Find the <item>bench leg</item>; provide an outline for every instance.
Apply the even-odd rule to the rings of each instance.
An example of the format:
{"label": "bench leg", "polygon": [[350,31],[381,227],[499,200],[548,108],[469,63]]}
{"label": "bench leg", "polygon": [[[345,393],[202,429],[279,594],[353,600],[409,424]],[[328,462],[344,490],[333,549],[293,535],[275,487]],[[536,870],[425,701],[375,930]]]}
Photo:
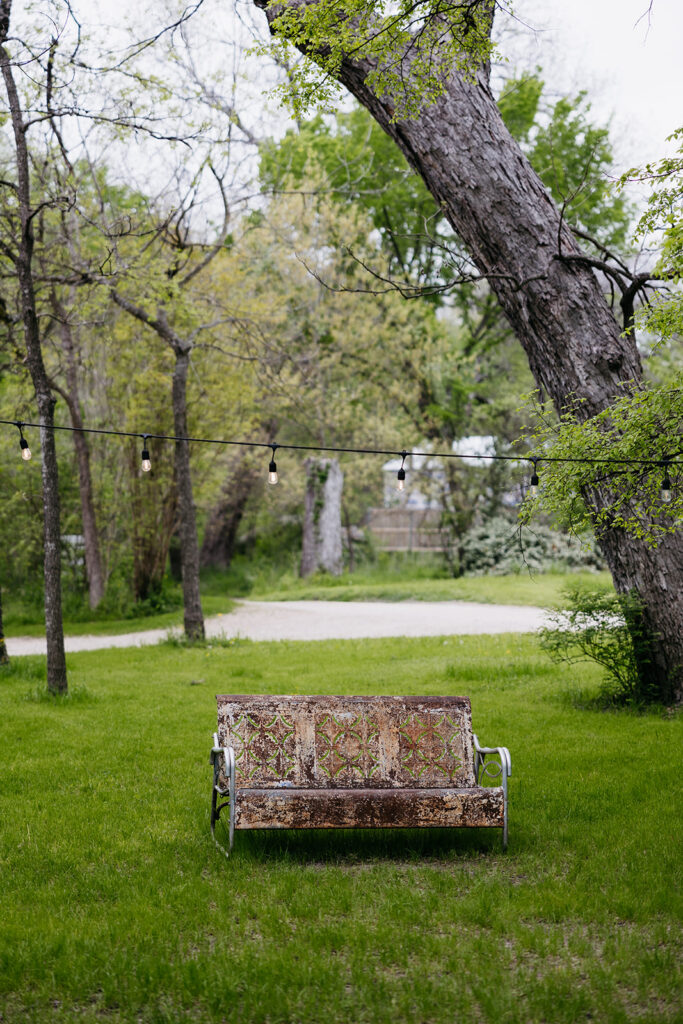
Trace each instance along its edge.
{"label": "bench leg", "polygon": [[[508,842],[508,800],[507,785],[504,786],[504,819],[502,843],[502,849],[504,853],[507,850]],[[507,783],[507,779],[505,779],[505,783]]]}
{"label": "bench leg", "polygon": [[[232,747],[226,748],[218,747],[217,738],[214,734],[214,746],[211,753],[211,759],[213,766],[213,773],[210,820],[211,834],[217,848],[228,858],[232,849],[234,838],[235,810],[235,774],[234,751]],[[225,807],[229,807],[229,846],[227,850],[218,841],[215,834],[216,823]],[[219,787],[220,763],[219,759],[222,754],[225,760],[229,788],[227,793]],[[219,798],[228,795],[228,801],[219,804]]]}

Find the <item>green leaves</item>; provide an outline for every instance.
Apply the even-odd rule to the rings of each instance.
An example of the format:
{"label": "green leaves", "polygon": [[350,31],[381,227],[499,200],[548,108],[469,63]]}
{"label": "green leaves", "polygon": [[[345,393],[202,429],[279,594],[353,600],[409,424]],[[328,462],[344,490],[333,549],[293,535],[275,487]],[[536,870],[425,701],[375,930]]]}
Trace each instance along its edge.
{"label": "green leaves", "polygon": [[[536,433],[534,454],[539,458],[542,484],[537,499],[527,498],[521,516],[527,522],[537,510],[559,515],[577,532],[594,525],[598,534],[602,525],[618,526],[656,548],[665,535],[676,532],[683,523],[683,373],[679,372],[670,382],[657,386],[645,384],[631,388],[602,413],[582,423],[578,422],[574,413],[567,413],[557,425],[546,425]],[[665,462],[670,459],[668,471],[672,484],[672,501],[662,502],[661,493]],[[598,487],[610,496],[589,513],[585,499]]]}
{"label": "green leaves", "polygon": [[541,95],[545,84],[536,74],[524,73],[520,77],[510,79],[504,86],[498,99],[497,104],[504,122],[512,135],[520,142],[526,142],[537,117]]}
{"label": "green leaves", "polygon": [[[260,178],[267,190],[300,189],[325,193],[344,206],[350,202],[363,214],[362,225],[367,230],[367,217],[378,234],[390,274],[402,281],[408,280],[416,286],[427,285],[448,276],[446,246],[455,244],[455,237],[421,178],[412,171],[398,148],[363,108],[357,108],[348,113],[338,113],[332,122],[318,115],[302,124],[298,131],[289,130],[279,142],[270,141],[261,148]],[[345,237],[344,243],[348,248],[365,247],[365,235]]]}
{"label": "green leaves", "polygon": [[677,286],[663,294],[659,294],[652,303],[637,314],[636,321],[639,326],[666,339],[683,335],[683,296],[680,287],[683,276],[683,126],[670,136],[667,141],[679,141],[679,147],[675,155],[647,165],[643,169],[632,168],[623,175],[618,184],[621,190],[630,182],[649,182],[652,188],[646,208],[637,225],[636,238],[647,242],[655,232],[662,238],[661,254],[655,269],[657,273]]}
{"label": "green leaves", "polygon": [[499,109],[508,129],[518,141],[541,179],[563,211],[567,221],[595,238],[598,243],[619,250],[626,245],[629,227],[633,217],[633,208],[624,195],[615,192],[610,175],[613,156],[608,126],[594,124],[590,118],[591,105],[586,92],[561,98],[551,106],[541,101],[544,83],[538,75],[540,67],[534,75],[526,73],[506,83],[498,100]]}
{"label": "green leaves", "polygon": [[609,681],[604,697],[616,704],[646,705],[657,702],[663,696],[651,688],[650,676],[646,670],[653,658],[652,639],[646,625],[643,605],[636,593],[616,594],[594,589],[571,589],[568,593],[567,610],[550,612],[548,617],[550,625],[540,631],[542,648],[556,661],[563,661],[569,664],[586,661],[594,661],[605,670]]}
{"label": "green leaves", "polygon": [[[395,120],[415,118],[426,104],[433,103],[443,92],[443,83],[454,68],[467,75],[473,75],[479,65],[489,60],[496,49],[490,39],[492,15],[489,0],[477,0],[464,4],[435,0],[401,0],[393,5],[381,0],[348,0],[341,9],[338,0],[316,0],[316,3],[268,4],[269,18],[276,41],[256,48],[262,52],[274,48],[289,70],[289,82],[279,91],[299,118],[312,108],[326,110],[339,95],[337,79],[342,62],[350,57],[361,64],[367,85],[377,96],[391,99]],[[295,46],[310,57],[298,63],[291,60],[291,51]],[[409,62],[410,75],[404,74]]]}
{"label": "green leaves", "polygon": [[[607,411],[582,423],[574,412],[567,412],[557,426],[546,423],[534,436],[537,456],[555,459],[583,458],[586,462],[543,462],[543,487],[537,500],[526,502],[522,517],[526,519],[539,509],[564,517],[577,531],[591,525],[599,532],[603,525],[616,526],[656,547],[667,534],[678,532],[683,524],[683,371],[673,352],[669,365],[659,352],[649,363],[660,371],[660,379],[627,386]],[[651,182],[652,189],[647,208],[637,225],[635,239],[652,239],[654,231],[663,236],[663,247],[656,271],[675,286],[657,293],[651,302],[636,312],[636,326],[658,337],[655,348],[683,334],[683,297],[679,286],[683,273],[683,128],[670,137],[682,141],[677,155],[627,172],[619,181],[620,194],[628,182]],[[605,237],[620,238],[625,221],[618,223],[619,205],[581,204],[579,215]],[[599,164],[607,152],[607,142],[598,131],[588,130],[578,136],[577,150],[590,145]],[[588,513],[586,500],[598,486],[609,495],[597,512]],[[565,106],[559,115],[560,139],[576,119]],[[661,486],[667,472],[672,484],[672,501],[662,501]],[[605,465],[605,458],[625,460],[619,465]]]}

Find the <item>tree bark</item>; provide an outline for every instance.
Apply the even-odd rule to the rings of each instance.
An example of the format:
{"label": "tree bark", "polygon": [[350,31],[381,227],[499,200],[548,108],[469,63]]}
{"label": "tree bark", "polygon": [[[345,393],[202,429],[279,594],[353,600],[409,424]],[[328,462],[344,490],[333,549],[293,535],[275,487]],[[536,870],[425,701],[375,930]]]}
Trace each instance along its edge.
{"label": "tree bark", "polygon": [[262,467],[256,467],[247,456],[241,458],[235,467],[230,472],[217,503],[210,513],[206,527],[200,554],[200,566],[220,569],[228,569],[234,555],[237,533],[248,502],[256,487],[262,480]]}
{"label": "tree bark", "polygon": [[88,582],[89,606],[95,610],[104,596],[105,582],[95,510],[89,448],[86,435],[80,431],[84,423],[81,413],[78,374],[71,326],[66,309],[53,293],[53,304],[59,320],[62,348],[65,358],[66,389],[60,391],[68,407],[72,426],[77,430],[72,434],[76,455],[79,478],[79,492],[81,507],[86,573]]}
{"label": "tree bark", "polygon": [[[628,382],[641,379],[641,362],[633,337],[623,337],[591,269],[562,257],[581,252],[555,204],[503,122],[489,86],[487,68],[481,68],[474,80],[468,80],[456,70],[448,75],[443,96],[425,107],[416,120],[392,121],[394,105],[390,96],[377,97],[366,84],[371,61],[344,59],[338,78],[400,147],[412,167],[420,175],[468,249],[480,272],[486,276],[525,352],[537,383],[551,396],[558,412],[572,409],[581,421],[606,409]],[[655,550],[616,527],[599,528],[598,536],[618,592],[637,591],[644,605],[647,623],[653,634],[655,656],[650,668],[662,700],[683,699],[683,533],[667,536]],[[609,491],[595,488],[589,498],[596,510],[609,505]],[[403,60],[403,80],[410,83],[412,62],[420,55],[414,52]],[[265,13],[271,25],[279,10],[270,7]],[[293,0],[307,5],[315,0]]]}
{"label": "tree bark", "polygon": [[159,592],[163,579],[176,517],[176,488],[169,479],[170,475],[161,468],[159,455],[152,449],[152,469],[150,473],[142,473],[140,467],[140,447],[132,443],[127,450],[131,484],[131,504],[134,596],[136,601],[146,601]]}
{"label": "tree bark", "polygon": [[[205,632],[199,585],[199,557],[194,500],[190,467],[189,441],[179,439],[175,444],[175,462],[178,503],[178,530],[180,538],[182,579],[184,606],[184,628],[187,639],[204,639]],[[175,347],[176,358],[173,376],[172,394],[175,435],[181,438],[187,437],[187,408],[186,395],[190,348]]]}
{"label": "tree bark", "polygon": [[341,502],[343,483],[343,474],[336,459],[306,459],[305,464],[307,482],[305,500],[302,552],[300,575],[305,577],[320,569],[334,575],[340,575],[343,569],[342,548]]}
{"label": "tree bark", "polygon": [[[199,585],[199,556],[188,441],[176,441],[175,446],[175,464],[178,516],[178,531],[181,548],[181,565],[184,607],[184,628],[188,639],[203,639],[205,632]],[[155,317],[113,289],[111,295],[114,301],[128,313],[155,331],[160,338],[170,346],[174,353],[175,359],[172,387],[172,403],[175,437],[187,437],[187,379],[192,343],[183,341],[172,328],[164,308],[160,306]]]}
{"label": "tree bark", "polygon": [[61,595],[61,546],[58,468],[53,427],[55,400],[50,388],[43,360],[36,310],[32,267],[33,237],[28,152],[22,109],[13,75],[11,59],[3,44],[9,31],[10,1],[2,0],[0,7],[0,65],[7,93],[14,137],[17,172],[17,191],[21,228],[15,260],[15,267],[19,283],[28,365],[35,391],[40,420],[44,522],[44,596],[47,651],[47,689],[54,693],[65,693],[68,687],[64,646]]}

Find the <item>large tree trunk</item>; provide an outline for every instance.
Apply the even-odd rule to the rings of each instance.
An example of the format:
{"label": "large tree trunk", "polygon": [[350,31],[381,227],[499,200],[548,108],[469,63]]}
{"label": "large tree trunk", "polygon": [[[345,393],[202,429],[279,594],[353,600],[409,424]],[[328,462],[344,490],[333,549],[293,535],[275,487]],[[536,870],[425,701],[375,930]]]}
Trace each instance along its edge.
{"label": "large tree trunk", "polygon": [[[205,633],[199,583],[199,553],[190,465],[189,444],[186,440],[177,440],[175,444],[175,463],[178,504],[178,530],[180,538],[182,579],[184,606],[184,628],[188,639],[203,639]],[[187,416],[186,395],[190,350],[186,348],[175,348],[176,358],[173,377],[172,395],[175,435],[180,438],[187,437]]]}
{"label": "large tree trunk", "polygon": [[343,482],[343,474],[336,459],[306,459],[305,464],[307,484],[306,488],[302,551],[300,574],[303,578],[319,570],[340,576],[343,568],[342,549],[341,505]]}
{"label": "large tree trunk", "polygon": [[262,467],[257,467],[248,456],[241,456],[236,466],[232,467],[218,501],[209,516],[200,553],[200,566],[220,569],[228,569],[234,555],[237,533],[248,502],[256,487],[262,482]]}
{"label": "large tree trunk", "polygon": [[81,432],[83,425],[80,402],[78,373],[71,327],[66,309],[54,293],[53,304],[60,323],[60,332],[65,362],[66,389],[60,390],[67,404],[72,425],[77,430],[72,434],[77,461],[84,544],[85,563],[89,594],[89,607],[95,610],[104,596],[105,582],[95,510],[89,448],[86,435]]}
{"label": "large tree trunk", "polygon": [[[41,425],[42,472],[44,523],[44,596],[47,655],[47,686],[52,693],[65,693],[68,686],[64,646],[61,595],[61,550],[58,469],[53,426],[55,400],[50,388],[43,360],[36,310],[32,269],[33,237],[28,154],[22,111],[12,71],[11,60],[4,47],[0,44],[0,63],[7,93],[14,137],[17,169],[17,192],[21,229],[15,260],[15,267],[19,283],[28,365],[36,396]],[[0,12],[0,43],[4,43],[9,29],[9,3],[3,3]]]}
{"label": "large tree trunk", "polygon": [[[640,379],[642,370],[634,338],[622,336],[591,269],[560,257],[581,253],[555,204],[502,121],[483,67],[472,82],[454,70],[446,81],[444,94],[434,103],[426,105],[416,120],[392,121],[394,105],[390,96],[379,98],[365,84],[371,61],[343,61],[339,79],[398,144],[413,168],[419,173],[490,285],[528,357],[536,382],[551,396],[558,411],[574,409],[580,419],[588,418],[608,407],[627,381]],[[654,662],[649,669],[662,699],[683,698],[683,533],[666,537],[655,551],[617,528],[600,529],[599,538],[618,592],[637,591],[645,607],[647,623],[654,635]],[[609,493],[596,488],[591,496],[597,509],[609,505]],[[404,60],[403,79],[409,85],[414,52]],[[265,12],[271,23],[277,15],[277,8]]]}

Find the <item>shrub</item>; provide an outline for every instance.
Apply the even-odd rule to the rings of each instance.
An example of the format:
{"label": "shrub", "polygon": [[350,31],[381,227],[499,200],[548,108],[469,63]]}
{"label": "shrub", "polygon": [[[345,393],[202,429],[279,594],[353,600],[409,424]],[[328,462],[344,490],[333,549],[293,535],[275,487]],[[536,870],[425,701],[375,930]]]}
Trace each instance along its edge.
{"label": "shrub", "polygon": [[649,681],[647,669],[652,660],[652,636],[645,623],[642,603],[636,593],[618,594],[590,589],[574,589],[567,591],[568,607],[565,611],[548,611],[549,625],[540,631],[542,648],[556,661],[564,661],[570,664],[587,660],[596,662],[605,669],[607,676],[606,685],[601,695],[603,703],[640,706],[659,702],[660,695]]}
{"label": "shrub", "polygon": [[461,573],[474,575],[485,574],[501,575],[520,571],[525,568],[534,571],[544,571],[555,568],[569,569],[590,568],[603,568],[603,564],[592,542],[575,538],[555,531],[547,526],[524,527],[498,515],[470,529],[462,540],[459,549]]}

